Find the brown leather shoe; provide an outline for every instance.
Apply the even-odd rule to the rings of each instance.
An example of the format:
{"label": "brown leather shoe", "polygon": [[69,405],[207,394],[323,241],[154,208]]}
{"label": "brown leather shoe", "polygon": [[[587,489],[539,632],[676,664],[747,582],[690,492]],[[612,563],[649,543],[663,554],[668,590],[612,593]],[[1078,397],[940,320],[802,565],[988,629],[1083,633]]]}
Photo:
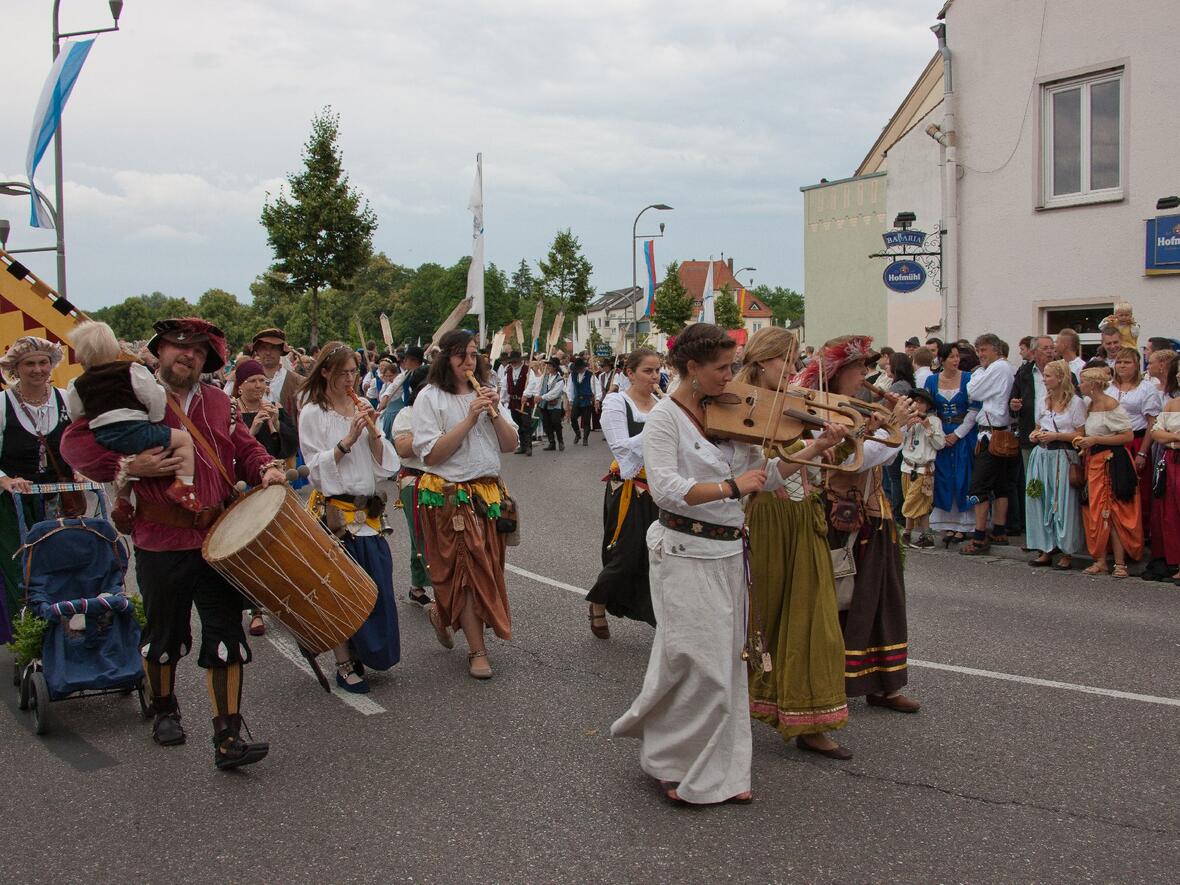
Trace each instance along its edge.
{"label": "brown leather shoe", "polygon": [[600,639],[610,639],[610,634],[609,625],[607,621],[605,613],[601,615],[595,615],[592,604],[588,616],[590,623],[590,629],[594,636]]}
{"label": "brown leather shoe", "polygon": [[919,702],[902,694],[889,697],[882,694],[871,694],[866,696],[867,705],[883,707],[902,713],[917,713],[921,706]]}
{"label": "brown leather shoe", "polygon": [[795,742],[797,747],[803,751],[815,753],[829,758],[841,761],[851,760],[853,757],[853,752],[847,748],[838,744],[830,749],[822,749],[813,745],[806,741],[804,736],[801,735],[796,737]]}
{"label": "brown leather shoe", "polygon": [[454,649],[454,642],[449,628],[442,623],[441,616],[436,604],[432,604],[427,607],[429,620],[435,630],[437,639],[442,646],[447,649]]}

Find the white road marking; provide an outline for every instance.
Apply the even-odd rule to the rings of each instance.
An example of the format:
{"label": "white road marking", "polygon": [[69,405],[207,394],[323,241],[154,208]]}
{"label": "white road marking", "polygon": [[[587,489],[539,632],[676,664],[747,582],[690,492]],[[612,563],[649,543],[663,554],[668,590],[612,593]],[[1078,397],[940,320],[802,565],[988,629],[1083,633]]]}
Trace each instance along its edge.
{"label": "white road marking", "polygon": [[[304,658],[293,638],[272,622],[268,626],[265,637],[276,650],[312,679],[317,691],[322,689],[310,666]],[[341,701],[364,715],[368,716],[385,713],[386,709],[366,696],[351,694],[332,684],[332,694]],[[334,673],[327,673],[330,683]]]}
{"label": "white road marking", "polygon": [[[975,668],[911,659],[907,663],[915,667],[946,671],[960,674],[1071,691],[1159,705],[1180,707],[1180,699],[1155,696],[1104,688],[1044,679]],[[507,563],[505,569],[534,581],[573,593],[584,597],[587,591],[569,584],[546,577]]]}

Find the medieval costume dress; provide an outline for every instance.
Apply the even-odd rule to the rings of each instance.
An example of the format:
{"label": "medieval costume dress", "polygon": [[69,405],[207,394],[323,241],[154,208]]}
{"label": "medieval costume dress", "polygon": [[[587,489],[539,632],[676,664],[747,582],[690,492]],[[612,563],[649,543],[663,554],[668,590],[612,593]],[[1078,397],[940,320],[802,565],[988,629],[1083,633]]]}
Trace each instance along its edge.
{"label": "medieval costume dress", "polygon": [[[60,451],[60,437],[70,421],[62,391],[51,388],[47,401],[40,405],[31,405],[22,401],[14,387],[0,392],[3,403],[0,409],[0,475],[24,479],[37,483],[72,481],[72,475]],[[21,543],[14,498],[6,492],[0,494],[0,569],[5,585],[5,592],[0,600],[0,644],[11,641],[11,626],[24,604],[19,557],[14,558]],[[22,500],[27,527],[38,519],[36,497],[25,496]]]}
{"label": "medieval costume dress", "polygon": [[612,736],[641,739],[641,769],[656,779],[677,784],[676,792],[683,801],[698,804],[722,802],[749,790],[752,749],[746,664],[741,657],[747,638],[745,615],[747,589],[743,561],[743,512],[739,499],[723,499],[697,505],[686,504],[685,495],[698,483],[723,483],[759,466],[768,468],[768,490],[782,485],[776,459],[766,463],[758,447],[732,440],[708,440],[692,415],[672,398],[665,398],[648,415],[644,434],[643,458],[651,493],[661,513],[647,531],[651,594],[657,626],[642,689],[628,711],[612,725]]}
{"label": "medieval costume dress", "polygon": [[[484,414],[446,461],[429,468],[418,480],[418,514],[439,616],[443,625],[459,629],[459,617],[471,597],[475,615],[504,641],[512,638],[510,612],[504,575],[505,535],[496,530],[505,491],[500,479],[500,456],[498,440],[490,416]],[[477,394],[473,391],[454,395],[429,384],[422,389],[415,402],[412,420],[414,453],[423,461],[443,435],[464,421]]]}
{"label": "medieval costume dress", "polygon": [[[1057,550],[1068,557],[1080,552],[1083,544],[1079,490],[1069,483],[1070,465],[1077,462],[1078,456],[1071,443],[1063,441],[1039,442],[1030,454],[1026,475],[1026,544],[1031,549],[1047,553]],[[1063,412],[1058,412],[1044,405],[1038,405],[1037,428],[1053,433],[1081,432],[1086,420],[1086,407],[1081,397],[1075,396]]]}
{"label": "medieval costume dress", "polygon": [[612,616],[644,621],[655,626],[649,581],[646,534],[649,526],[658,519],[658,508],[650,494],[643,465],[643,432],[647,418],[625,394],[614,393],[607,396],[602,409],[602,429],[614,456],[609,473],[603,478],[606,485],[603,508],[602,572],[586,597],[587,602],[604,605]]}
{"label": "medieval costume dress", "polygon": [[1105,392],[1119,403],[1130,419],[1134,437],[1128,448],[1133,459],[1142,451],[1145,455],[1143,468],[1137,471],[1139,479],[1139,496],[1142,513],[1141,524],[1145,541],[1149,538],[1151,525],[1153,470],[1150,456],[1151,440],[1147,437],[1148,419],[1159,415],[1165,404],[1162,394],[1152,378],[1144,376],[1136,387],[1128,391],[1124,391],[1114,384],[1109,385]]}
{"label": "medieval costume dress", "polygon": [[[1137,560],[1143,555],[1144,543],[1138,481],[1128,445],[1094,445],[1087,453],[1085,459],[1089,502],[1083,514],[1088,551],[1095,558],[1104,557],[1111,544],[1111,534],[1116,532],[1128,559]],[[1085,423],[1085,436],[1106,436],[1120,434],[1132,429],[1131,417],[1119,406],[1111,410],[1090,412]]]}
{"label": "medieval costume dress", "polygon": [[972,373],[961,370],[958,391],[951,395],[939,387],[940,372],[926,379],[925,388],[934,397],[938,416],[942,422],[944,436],[954,433],[958,440],[957,444],[940,449],[935,459],[934,506],[930,520],[931,530],[972,533],[975,523],[974,509],[967,499],[971,482],[977,433],[975,425],[979,406],[970,401],[966,391]]}
{"label": "medieval costume dress", "polygon": [[[392,558],[389,546],[383,535],[384,497],[377,497],[377,481],[394,476],[400,463],[391,443],[381,436],[382,458],[374,459],[367,432],[337,461],[335,455],[338,443],[347,436],[352,425],[352,418],[306,401],[299,412],[299,439],[309,470],[313,493],[308,506],[312,513],[325,519],[330,530],[339,535],[343,547],[373,580],[378,590],[375,608],[349,642],[354,657],[366,667],[376,670],[388,670],[400,661],[399,623],[392,581]],[[364,518],[357,518],[356,511],[367,511]],[[332,509],[343,518],[336,521]]]}
{"label": "medieval costume dress", "polygon": [[[397,478],[400,500],[407,524],[410,548],[411,597],[417,600],[421,595],[413,592],[431,586],[431,579],[428,571],[417,499],[419,478],[429,470],[418,456],[408,458],[401,458],[401,467]],[[402,406],[393,422],[391,434],[394,438],[404,434],[412,434],[413,404]]]}
{"label": "medieval costume dress", "polygon": [[[1176,443],[1160,444],[1160,457],[1163,462],[1162,495],[1155,496],[1154,520],[1160,530],[1158,539],[1153,535],[1153,552],[1159,557],[1164,559],[1169,569],[1169,578],[1180,565],[1180,444]],[[1162,411],[1157,419],[1156,427],[1170,433],[1180,433],[1180,412]]]}
{"label": "medieval costume dress", "polygon": [[803,468],[786,480],[784,493],[762,492],[747,499],[746,514],[749,530],[752,621],[761,624],[774,668],[768,673],[752,667],[749,677],[750,710],[753,717],[777,729],[784,739],[838,729],[847,725],[848,713],[844,682],[844,644],[839,621],[831,557],[827,541],[827,522],[820,494],[812,490],[810,468]]}

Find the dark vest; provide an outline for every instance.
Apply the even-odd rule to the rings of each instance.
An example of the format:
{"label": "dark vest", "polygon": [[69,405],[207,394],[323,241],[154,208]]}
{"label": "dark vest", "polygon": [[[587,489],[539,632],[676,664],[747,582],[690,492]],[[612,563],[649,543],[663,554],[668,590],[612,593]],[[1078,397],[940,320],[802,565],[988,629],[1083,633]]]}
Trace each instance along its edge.
{"label": "dark vest", "polygon": [[0,392],[5,402],[6,420],[0,457],[0,468],[7,476],[23,478],[36,482],[46,482],[59,478],[54,469],[54,458],[65,474],[64,478],[71,479],[70,470],[60,454],[60,440],[65,428],[69,423],[63,399],[57,390],[51,390],[56,399],[59,416],[58,423],[47,436],[47,447],[52,456],[48,458],[45,471],[39,471],[39,442],[36,436],[28,432],[20,422],[18,415],[20,410],[8,393]]}
{"label": "dark vest", "polygon": [[523,393],[527,386],[529,378],[529,367],[523,364],[516,373],[509,365],[506,375],[506,382],[509,395],[508,399],[510,411],[522,412]]}
{"label": "dark vest", "polygon": [[575,397],[575,405],[581,408],[587,407],[593,404],[593,389],[592,384],[593,376],[588,370],[582,373],[580,381],[577,376],[573,376],[573,382]]}
{"label": "dark vest", "polygon": [[126,409],[147,412],[147,406],[138,399],[132,386],[131,373],[132,362],[120,360],[92,367],[76,379],[74,387],[83,405],[86,417],[91,420],[104,413],[117,409]]}

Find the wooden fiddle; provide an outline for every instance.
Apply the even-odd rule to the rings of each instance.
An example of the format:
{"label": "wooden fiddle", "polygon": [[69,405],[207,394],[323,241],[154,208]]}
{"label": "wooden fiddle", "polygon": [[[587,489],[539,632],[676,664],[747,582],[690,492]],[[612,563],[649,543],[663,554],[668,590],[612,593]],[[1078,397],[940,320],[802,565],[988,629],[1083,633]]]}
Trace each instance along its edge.
{"label": "wooden fiddle", "polygon": [[[892,409],[879,403],[863,401],[855,397],[836,394],[830,391],[821,391],[808,388],[790,387],[791,392],[797,394],[810,404],[815,405],[822,403],[859,414],[863,422],[875,416],[883,421],[883,427],[887,432],[887,436],[883,438],[874,437],[874,441],[890,447],[899,447],[903,441],[902,429],[895,422]],[[892,402],[896,402],[896,395],[888,394]],[[837,416],[834,420],[840,423],[846,423]],[[841,410],[837,415],[843,415]]]}

